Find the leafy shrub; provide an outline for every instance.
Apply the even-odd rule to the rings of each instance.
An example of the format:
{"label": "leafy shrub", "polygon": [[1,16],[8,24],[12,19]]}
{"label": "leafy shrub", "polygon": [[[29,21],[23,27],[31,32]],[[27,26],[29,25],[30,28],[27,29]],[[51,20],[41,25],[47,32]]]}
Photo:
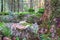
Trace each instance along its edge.
{"label": "leafy shrub", "polygon": [[0,29],[3,34],[3,35],[8,36],[12,35],[11,34],[11,32],[9,28],[4,25],[4,23],[0,23]]}
{"label": "leafy shrub", "polygon": [[16,37],[16,40],[19,40],[19,37]]}
{"label": "leafy shrub", "polygon": [[17,14],[19,19],[22,20],[25,16],[29,14],[29,12],[21,12]]}
{"label": "leafy shrub", "polygon": [[32,16],[28,18],[27,19],[28,24],[29,23],[33,23],[34,19],[34,17]]}
{"label": "leafy shrub", "polygon": [[30,13],[28,12],[20,12],[18,13],[14,13],[19,16],[20,15],[25,15]]}
{"label": "leafy shrub", "polygon": [[10,13],[6,12],[0,12],[0,15],[8,15]]}
{"label": "leafy shrub", "polygon": [[25,14],[22,12],[23,13],[19,13],[18,18],[21,19],[23,18]]}
{"label": "leafy shrub", "polygon": [[32,8],[31,8],[27,11],[30,12],[34,12],[36,11]]}
{"label": "leafy shrub", "polygon": [[39,18],[43,15],[41,14],[36,13],[36,14],[33,15],[36,16],[38,18]]}
{"label": "leafy shrub", "polygon": [[39,8],[38,11],[38,13],[44,13],[44,8]]}
{"label": "leafy shrub", "polygon": [[34,15],[31,15],[31,16],[27,18],[27,22],[29,23],[33,23],[39,19],[39,18]]}

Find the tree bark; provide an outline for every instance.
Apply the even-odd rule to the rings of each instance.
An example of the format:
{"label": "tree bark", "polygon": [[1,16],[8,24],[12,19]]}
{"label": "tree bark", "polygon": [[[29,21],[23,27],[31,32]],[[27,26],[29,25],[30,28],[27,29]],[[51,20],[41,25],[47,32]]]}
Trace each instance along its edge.
{"label": "tree bark", "polygon": [[15,0],[12,1],[14,1],[13,6],[14,4],[14,11],[15,13],[15,8],[16,10],[15,5]]}
{"label": "tree bark", "polygon": [[1,0],[1,12],[3,12],[3,0]]}
{"label": "tree bark", "polygon": [[33,8],[33,0],[30,0],[30,8]]}
{"label": "tree bark", "polygon": [[18,5],[18,11],[19,13],[19,8],[20,4],[19,6],[19,0],[17,1]]}
{"label": "tree bark", "polygon": [[45,0],[45,9],[44,13],[42,17],[42,20],[46,20],[50,18],[51,12],[51,0]]}
{"label": "tree bark", "polygon": [[45,0],[45,9],[44,13],[40,19],[41,22],[42,20],[42,26],[41,27],[49,28],[48,27],[48,23],[50,19],[51,11],[51,5],[50,1],[52,0]]}

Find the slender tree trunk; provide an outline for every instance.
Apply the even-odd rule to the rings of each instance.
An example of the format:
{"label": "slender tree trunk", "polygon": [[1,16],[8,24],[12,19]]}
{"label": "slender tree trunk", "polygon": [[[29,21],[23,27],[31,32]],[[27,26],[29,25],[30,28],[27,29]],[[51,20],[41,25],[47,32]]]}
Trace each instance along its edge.
{"label": "slender tree trunk", "polygon": [[30,8],[33,8],[33,0],[30,0]]}
{"label": "slender tree trunk", "polygon": [[10,3],[11,11],[15,10],[13,8],[14,4],[13,6],[13,0],[10,0]]}
{"label": "slender tree trunk", "polygon": [[3,12],[3,0],[1,0],[1,12]]}
{"label": "slender tree trunk", "polygon": [[21,7],[22,13],[23,11],[23,7],[24,3],[23,0],[22,0]]}
{"label": "slender tree trunk", "polygon": [[50,17],[51,13],[51,0],[46,0],[45,5],[46,3],[45,8],[45,12],[48,16],[48,19]]}
{"label": "slender tree trunk", "polygon": [[18,13],[19,11],[19,0],[17,1],[18,5]]}
{"label": "slender tree trunk", "polygon": [[8,8],[7,10],[10,11],[10,0],[6,0]]}
{"label": "slender tree trunk", "polygon": [[5,8],[8,8],[8,6],[6,6],[7,0],[4,0],[3,3],[4,8],[3,6],[3,12],[6,12],[8,10]]}
{"label": "slender tree trunk", "polygon": [[15,8],[16,10],[15,5],[15,0],[12,1],[14,1],[13,6],[14,4],[14,11],[15,13]]}

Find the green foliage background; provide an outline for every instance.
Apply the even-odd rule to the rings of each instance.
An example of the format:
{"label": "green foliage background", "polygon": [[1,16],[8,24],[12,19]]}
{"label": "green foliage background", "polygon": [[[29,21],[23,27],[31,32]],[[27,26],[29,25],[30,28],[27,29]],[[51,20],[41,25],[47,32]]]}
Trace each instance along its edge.
{"label": "green foliage background", "polygon": [[0,22],[0,30],[4,36],[10,36],[11,34],[11,32],[9,28],[4,25],[5,24]]}

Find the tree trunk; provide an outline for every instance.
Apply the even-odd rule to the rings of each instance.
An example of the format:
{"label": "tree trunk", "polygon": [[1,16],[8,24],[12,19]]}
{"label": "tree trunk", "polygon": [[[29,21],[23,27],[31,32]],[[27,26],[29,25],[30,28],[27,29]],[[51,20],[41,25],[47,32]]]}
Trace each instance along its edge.
{"label": "tree trunk", "polygon": [[15,8],[16,10],[15,5],[15,0],[12,1],[14,1],[13,6],[14,4],[14,11],[15,13]]}
{"label": "tree trunk", "polygon": [[19,8],[20,4],[19,6],[19,0],[17,1],[18,5],[18,11],[19,13]]}
{"label": "tree trunk", "polygon": [[3,12],[3,0],[1,0],[1,12]]}
{"label": "tree trunk", "polygon": [[45,0],[45,9],[44,13],[40,19],[41,22],[42,20],[42,26],[41,27],[49,28],[48,27],[48,23],[50,19],[51,11],[51,5],[50,1],[52,0]]}
{"label": "tree trunk", "polygon": [[30,8],[33,8],[33,0],[30,0]]}
{"label": "tree trunk", "polygon": [[21,12],[23,12],[23,4],[24,6],[23,0],[18,1],[21,3],[17,6],[21,6],[19,7]]}
{"label": "tree trunk", "polygon": [[46,20],[50,18],[51,12],[51,2],[50,4],[51,0],[45,0],[45,10],[43,16],[42,15],[42,20]]}
{"label": "tree trunk", "polygon": [[13,0],[10,0],[10,3],[11,11],[15,10],[13,8],[14,4],[13,6]]}

